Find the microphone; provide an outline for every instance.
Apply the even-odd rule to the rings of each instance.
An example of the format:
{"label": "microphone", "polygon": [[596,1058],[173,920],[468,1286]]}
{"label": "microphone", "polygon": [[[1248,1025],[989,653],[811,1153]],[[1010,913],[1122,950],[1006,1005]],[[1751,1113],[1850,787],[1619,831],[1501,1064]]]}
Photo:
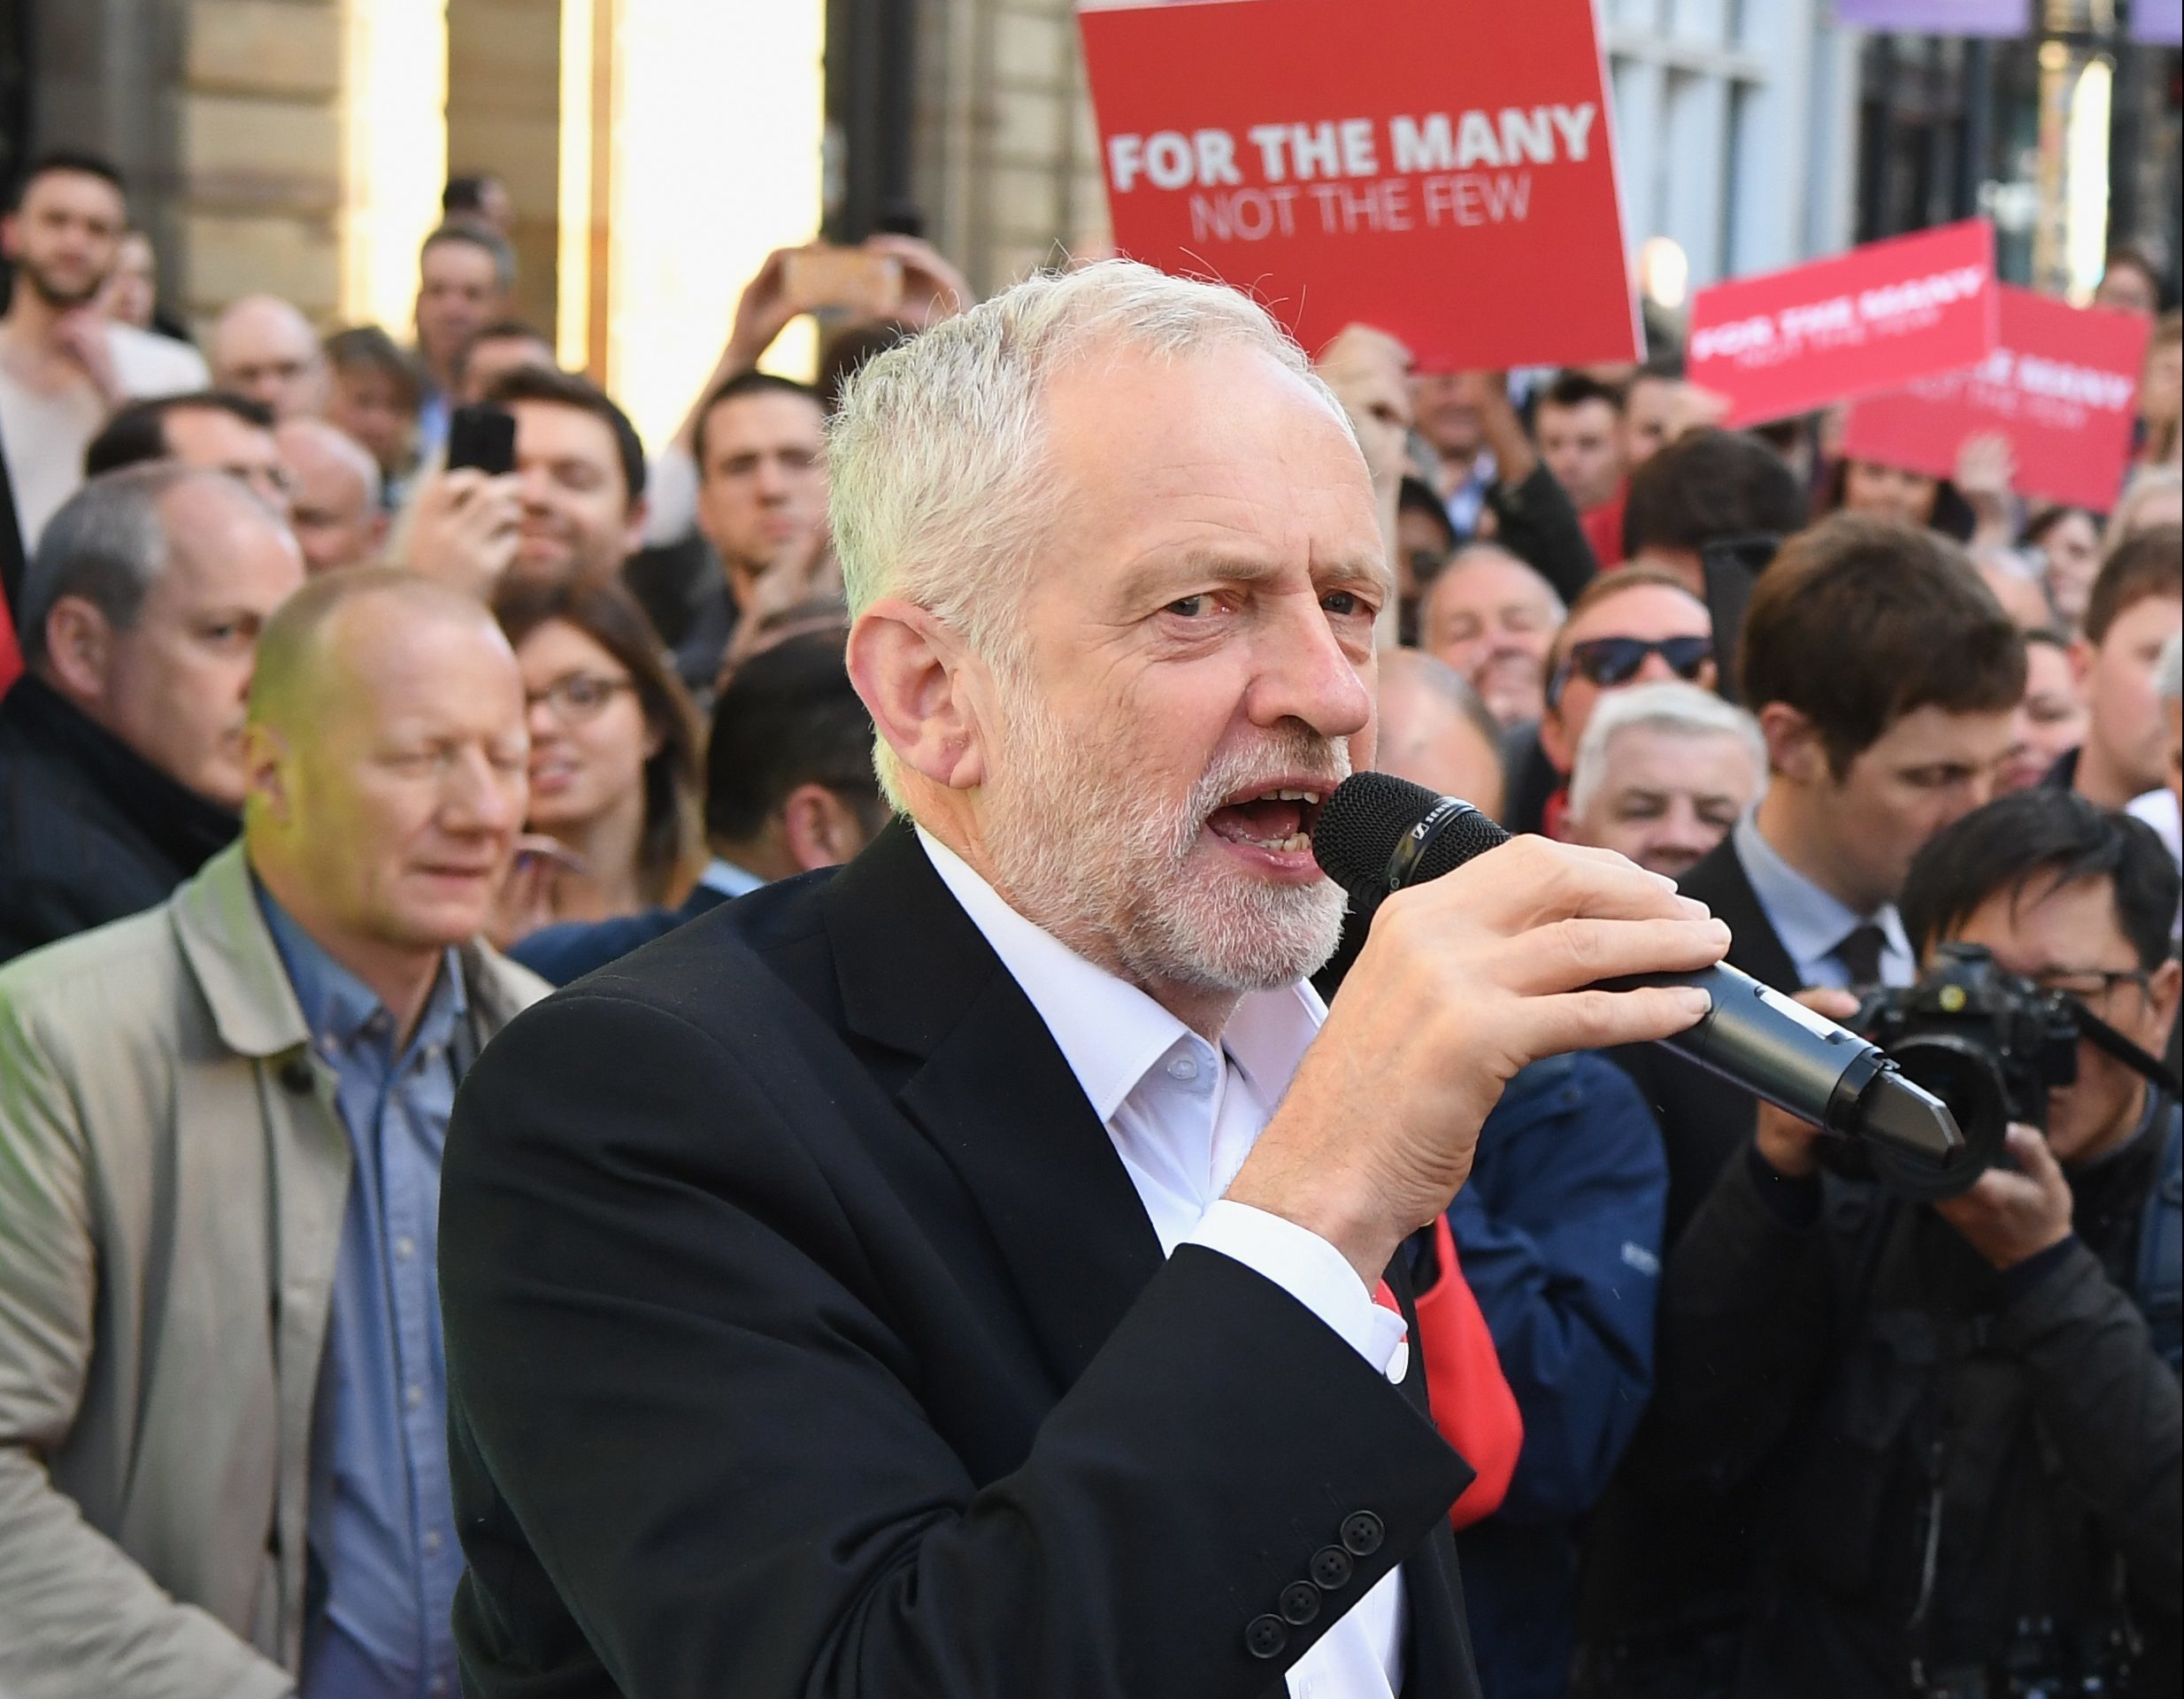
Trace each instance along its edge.
{"label": "microphone", "polygon": [[[1698,973],[1641,975],[1603,982],[1606,990],[1669,985],[1696,987],[1709,992],[1712,1007],[1696,1025],[1659,1042],[1673,1052],[1793,1114],[1843,1136],[1870,1138],[1932,1166],[1946,1166],[1966,1143],[1945,1103],[1905,1077],[1879,1047],[1729,965],[1721,964]],[[1511,834],[1471,804],[1388,774],[1369,772],[1354,774],[1334,791],[1311,827],[1313,855],[1325,873],[1350,894],[1355,914],[1367,919],[1387,895],[1444,873],[1509,840]]]}

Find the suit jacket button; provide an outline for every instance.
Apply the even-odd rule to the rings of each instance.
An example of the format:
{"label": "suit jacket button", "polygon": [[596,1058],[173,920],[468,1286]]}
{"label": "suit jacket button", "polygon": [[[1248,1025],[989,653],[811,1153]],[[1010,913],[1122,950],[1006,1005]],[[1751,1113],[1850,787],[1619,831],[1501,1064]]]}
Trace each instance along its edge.
{"label": "suit jacket button", "polygon": [[1373,1555],[1384,1542],[1385,1528],[1381,1519],[1373,1512],[1361,1511],[1351,1514],[1343,1522],[1341,1528],[1342,1544],[1350,1554],[1361,1558]]}
{"label": "suit jacket button", "polygon": [[1339,1547],[1330,1546],[1319,1549],[1311,1559],[1309,1572],[1311,1581],[1324,1591],[1335,1591],[1347,1585],[1354,1573],[1354,1564],[1350,1554]]}
{"label": "suit jacket button", "polygon": [[1320,1610],[1320,1591],[1309,1581],[1296,1581],[1285,1588],[1280,1596],[1280,1608],[1282,1618],[1292,1626],[1302,1626],[1312,1621]]}
{"label": "suit jacket button", "polygon": [[1253,1657],[1262,1659],[1271,1659],[1280,1656],[1288,1646],[1288,1632],[1281,1619],[1271,1613],[1255,1618],[1247,1626],[1245,1638],[1247,1649]]}

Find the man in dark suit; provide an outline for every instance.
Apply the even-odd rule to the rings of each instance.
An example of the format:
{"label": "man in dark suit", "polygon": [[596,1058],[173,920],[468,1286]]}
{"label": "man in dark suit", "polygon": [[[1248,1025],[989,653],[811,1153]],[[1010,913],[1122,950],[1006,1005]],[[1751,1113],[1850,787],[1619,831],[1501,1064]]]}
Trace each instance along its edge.
{"label": "man in dark suit", "polygon": [[26,671],[0,700],[0,961],[156,905],[235,838],[244,787],[240,738],[258,627],[304,580],[303,562],[287,527],[226,473],[161,464],[111,473],[75,492],[46,525],[17,607]]}
{"label": "man in dark suit", "polygon": [[1104,1699],[1373,1699],[1475,1695],[1446,1515],[1472,1472],[1431,1427],[1396,1250],[1450,1203],[1502,1083],[1536,1057],[1678,1031],[1704,1007],[1689,990],[1584,991],[1603,973],[1693,968],[1719,957],[1727,934],[1627,863],[1531,840],[1390,901],[1332,1017],[1303,981],[1333,949],[1344,906],[1309,851],[1320,800],[1373,750],[1373,623],[1391,588],[1367,471],[1339,405],[1257,307],[1234,293],[1116,262],[1029,281],[879,357],[852,381],[832,440],[834,526],[853,611],[850,671],[878,729],[881,778],[906,815],[850,866],[754,892],[562,994],[489,1049],[466,1083],[445,1166],[442,1270],[461,1533],[470,1562],[456,1621],[473,1697]]}
{"label": "man in dark suit", "polygon": [[[1757,716],[1768,746],[1769,788],[1724,842],[1679,882],[1731,929],[1730,964],[1840,1019],[1856,1008],[1849,987],[1911,983],[1917,967],[1895,904],[1915,854],[1926,840],[1989,798],[2026,677],[2022,638],[1958,550],[1930,530],[1842,515],[1792,538],[1757,584],[1742,637],[1742,698]],[[1712,1504],[1647,1491],[1650,1480],[1670,1478],[1653,1431],[1643,1427],[1595,1530],[1587,1606],[1589,1693],[1703,1695],[1726,1689],[1727,1673],[1711,1660],[1733,1646],[1748,1576],[1750,1525],[1761,1492]],[[1650,1046],[1618,1056],[1657,1111],[1669,1163],[1669,1252],[1728,1159],[1752,1142],[1757,1100],[1739,1088]],[[1657,1366],[1657,1388],[1677,1369],[1665,1357]]]}

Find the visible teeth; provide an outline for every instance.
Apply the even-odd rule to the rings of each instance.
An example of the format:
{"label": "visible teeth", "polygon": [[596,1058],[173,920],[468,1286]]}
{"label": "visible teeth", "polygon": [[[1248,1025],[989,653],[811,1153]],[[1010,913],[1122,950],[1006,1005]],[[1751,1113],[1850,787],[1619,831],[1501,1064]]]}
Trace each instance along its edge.
{"label": "visible teeth", "polygon": [[1319,793],[1308,790],[1292,789],[1279,789],[1270,794],[1273,798],[1279,800],[1301,801],[1316,805],[1321,799]]}
{"label": "visible teeth", "polygon": [[1269,840],[1248,838],[1239,840],[1270,851],[1299,853],[1309,850],[1311,840],[1308,833],[1300,832],[1284,838]]}

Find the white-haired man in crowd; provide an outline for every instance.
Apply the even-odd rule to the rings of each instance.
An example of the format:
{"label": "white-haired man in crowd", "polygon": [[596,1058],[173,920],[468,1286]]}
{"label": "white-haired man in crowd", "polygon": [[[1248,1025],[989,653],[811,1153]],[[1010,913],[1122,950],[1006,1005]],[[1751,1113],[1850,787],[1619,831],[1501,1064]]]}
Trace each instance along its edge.
{"label": "white-haired man in crowd", "polygon": [[1752,716],[1698,686],[1679,681],[1661,681],[1606,695],[1596,710],[1580,741],[1571,783],[1568,828],[1571,842],[1616,850],[1650,871],[1677,878],[1714,850],[1766,786],[1765,745]]}
{"label": "white-haired man in crowd", "polygon": [[1704,1013],[1701,993],[1587,989],[1600,976],[1696,969],[1721,957],[1727,929],[1620,860],[1523,838],[1388,901],[1329,1014],[1304,982],[1335,947],[1345,904],[1311,850],[1327,797],[1375,754],[1375,619],[1394,591],[1370,477],[1347,417],[1297,348],[1244,296],[1117,260],[1027,281],[878,357],[850,381],[830,434],[831,518],[854,620],[847,655],[900,819],[843,869],[754,891],[550,1000],[495,1040],[470,1076],[446,1146],[442,1272],[458,1518],[471,1566],[453,1616],[472,1699],[555,1690],[796,1699],[919,1693],[966,1699],[1255,1699],[1476,1695],[1447,1512],[1473,1472],[1433,1431],[1405,1323],[1403,1241],[1448,1207],[1503,1084],[1537,1057],[1672,1034]]}

